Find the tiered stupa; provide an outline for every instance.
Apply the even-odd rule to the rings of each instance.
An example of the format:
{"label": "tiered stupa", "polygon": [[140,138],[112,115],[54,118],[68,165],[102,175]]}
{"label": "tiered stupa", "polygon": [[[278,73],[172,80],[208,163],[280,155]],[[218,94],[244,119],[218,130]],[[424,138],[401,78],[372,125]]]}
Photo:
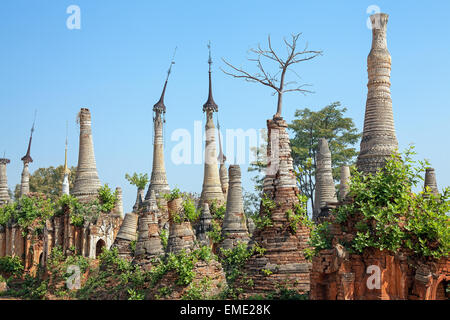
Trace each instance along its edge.
{"label": "tiered stupa", "polygon": [[221,248],[226,249],[231,249],[236,246],[239,242],[246,243],[250,241],[249,235],[246,223],[246,217],[244,212],[241,179],[241,171],[239,165],[230,165],[229,170],[229,175],[230,179],[229,184],[229,188],[227,200],[226,211],[223,222],[222,229],[222,236],[223,240],[220,245]]}
{"label": "tiered stupa", "polygon": [[213,113],[218,111],[218,107],[213,98],[212,91],[211,68],[212,62],[210,50],[208,64],[209,62],[209,93],[207,102],[203,106],[203,110],[206,114],[206,120],[205,131],[206,135],[205,154],[204,177],[200,203],[217,201],[218,204],[223,204],[225,200],[222,190],[222,186],[220,178],[216,154],[216,144],[215,137],[216,131],[213,119]]}
{"label": "tiered stupa", "polygon": [[94,150],[91,125],[91,115],[89,109],[85,108],[81,108],[79,115],[80,133],[80,140],[78,162],[74,186],[71,194],[83,201],[88,201],[98,195],[98,190],[101,186],[97,171]]}
{"label": "tiered stupa", "polygon": [[10,162],[10,160],[5,158],[0,158],[0,206],[7,204],[11,201],[10,197],[9,192],[7,177],[7,172],[6,167]]}
{"label": "tiered stupa", "polygon": [[386,160],[392,153],[397,151],[398,145],[394,124],[392,104],[390,89],[391,56],[387,48],[387,42],[386,35],[388,18],[388,14],[380,13],[371,16],[373,40],[372,41],[372,47],[367,59],[368,69],[368,89],[363,133],[360,148],[360,152],[357,161],[357,169],[366,173],[373,173],[384,166]]}
{"label": "tiered stupa", "polygon": [[332,166],[331,153],[326,139],[319,139],[318,148],[316,155],[315,196],[315,202],[314,207],[313,220],[316,221],[321,213],[322,208],[326,207],[328,202],[337,202],[335,187],[332,172]]}

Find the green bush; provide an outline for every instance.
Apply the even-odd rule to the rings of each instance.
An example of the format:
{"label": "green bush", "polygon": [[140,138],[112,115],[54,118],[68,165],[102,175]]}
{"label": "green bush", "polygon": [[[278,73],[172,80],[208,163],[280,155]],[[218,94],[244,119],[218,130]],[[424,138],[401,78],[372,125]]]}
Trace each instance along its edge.
{"label": "green bush", "polygon": [[0,257],[0,273],[3,273],[12,275],[16,276],[20,276],[22,275],[24,271],[24,267],[20,258],[16,256],[15,257],[7,256],[3,256],[5,257]]}
{"label": "green bush", "polygon": [[337,222],[343,226],[354,217],[357,221],[354,226],[358,232],[350,245],[353,250],[360,252],[369,247],[395,252],[402,248],[408,249],[420,256],[438,258],[448,256],[450,249],[450,219],[448,215],[450,208],[450,189],[446,188],[439,196],[432,195],[428,189],[417,194],[412,191],[422,179],[422,174],[428,164],[424,162],[416,162],[411,159],[414,152],[411,147],[404,153],[403,158],[398,154],[393,154],[386,163],[384,168],[375,174],[363,174],[355,171],[351,178],[349,194],[353,201],[337,208],[334,213]]}

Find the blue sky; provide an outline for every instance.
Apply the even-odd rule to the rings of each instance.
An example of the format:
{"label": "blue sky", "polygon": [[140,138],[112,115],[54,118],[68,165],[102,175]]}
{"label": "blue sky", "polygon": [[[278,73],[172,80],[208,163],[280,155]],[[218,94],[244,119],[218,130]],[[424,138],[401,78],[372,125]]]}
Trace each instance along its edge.
{"label": "blue sky", "polygon": [[[175,165],[170,160],[170,151],[178,142],[169,140],[171,133],[180,127],[193,132],[194,120],[204,120],[202,106],[207,97],[207,41],[212,40],[214,93],[222,128],[262,128],[275,111],[276,101],[268,88],[231,78],[220,71],[222,56],[237,65],[252,68],[246,60],[247,51],[271,35],[275,46],[281,47],[282,38],[301,31],[311,49],[324,50],[323,56],[295,68],[305,83],[310,83],[315,93],[307,96],[292,93],[284,98],[284,118],[290,122],[296,109],[307,107],[316,110],[334,101],[341,101],[358,127],[362,129],[367,87],[366,59],[370,49],[371,32],[366,26],[367,8],[374,4],[390,15],[388,27],[388,44],[392,57],[392,94],[395,123],[401,150],[411,143],[416,145],[419,159],[428,158],[436,170],[439,187],[450,185],[449,152],[447,146],[450,111],[449,15],[450,1],[415,2],[405,1],[276,1],[126,1],[76,0],[40,1],[2,0],[0,7],[0,152],[11,159],[8,174],[10,188],[19,183],[22,166],[20,159],[25,153],[34,110],[38,110],[30,170],[64,163],[65,122],[69,120],[69,164],[76,166],[78,149],[78,128],[74,120],[80,107],[90,107],[92,114],[96,160],[101,181],[113,187],[120,186],[124,189],[125,211],[130,211],[135,198],[135,191],[124,178],[126,172],[150,172],[152,161],[152,106],[158,99],[174,47],[178,47],[176,61],[166,94],[166,163],[169,185],[190,191],[200,192],[203,178],[203,164]],[[81,30],[71,30],[66,28],[66,8],[73,3],[81,8]],[[244,188],[251,189],[250,174],[243,165]]]}

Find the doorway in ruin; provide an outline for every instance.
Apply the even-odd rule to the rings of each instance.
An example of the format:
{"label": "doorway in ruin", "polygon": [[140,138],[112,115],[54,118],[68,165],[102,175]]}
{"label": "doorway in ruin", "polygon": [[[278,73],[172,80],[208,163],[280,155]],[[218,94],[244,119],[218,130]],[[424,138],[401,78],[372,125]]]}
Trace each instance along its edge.
{"label": "doorway in ruin", "polygon": [[98,258],[98,257],[102,252],[104,247],[106,247],[106,244],[104,240],[103,239],[99,239],[97,242],[96,247],[96,258]]}
{"label": "doorway in ruin", "polygon": [[438,300],[446,300],[450,299],[448,290],[449,290],[448,286],[448,282],[444,280],[442,280],[439,284],[436,289],[435,299]]}
{"label": "doorway in ruin", "polygon": [[44,264],[44,260],[43,262],[44,259],[44,255],[42,251],[39,257],[39,265],[41,268]]}

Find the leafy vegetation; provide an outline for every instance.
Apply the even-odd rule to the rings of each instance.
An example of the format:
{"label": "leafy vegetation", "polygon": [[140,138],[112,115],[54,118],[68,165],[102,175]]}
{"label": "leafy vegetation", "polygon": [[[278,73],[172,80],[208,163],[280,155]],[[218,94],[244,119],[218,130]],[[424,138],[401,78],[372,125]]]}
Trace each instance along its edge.
{"label": "leafy vegetation", "polygon": [[261,200],[261,205],[262,211],[260,215],[254,217],[253,219],[257,229],[262,229],[268,226],[272,226],[273,222],[271,217],[272,213],[272,210],[276,208],[277,204],[272,200],[265,194],[264,194]]}
{"label": "leafy vegetation", "polygon": [[145,174],[139,173],[140,174],[135,173],[131,176],[127,173],[125,176],[125,177],[130,183],[130,184],[135,186],[139,189],[137,190],[141,190],[145,189],[146,186],[149,181],[148,175],[146,172]]}
{"label": "leafy vegetation", "polygon": [[[355,229],[356,235],[349,245],[349,249],[355,252],[360,252],[369,247],[396,252],[400,249],[409,250],[418,256],[438,259],[448,255],[450,251],[450,219],[448,215],[450,208],[450,189],[446,188],[439,196],[435,196],[427,189],[417,194],[412,191],[422,179],[422,174],[428,164],[421,161],[417,162],[412,160],[414,152],[412,147],[404,152],[403,158],[398,154],[394,154],[388,159],[384,168],[375,174],[365,175],[355,171],[351,178],[349,194],[352,201],[337,208],[334,213],[335,221],[344,228]],[[320,248],[330,247],[327,231],[327,225],[317,226],[317,232],[312,234],[311,238],[314,245]]]}
{"label": "leafy vegetation", "polygon": [[[62,178],[64,175],[64,167],[63,165],[56,167],[51,166],[47,168],[40,168],[34,171],[30,176],[29,182],[30,188],[30,192],[35,193],[39,193],[43,194],[48,198],[54,201],[61,195],[61,188]],[[70,167],[69,182],[70,189],[72,189],[75,180],[76,172],[77,167]],[[20,186],[19,184],[15,186],[14,195],[14,199],[17,200],[20,198]]]}

